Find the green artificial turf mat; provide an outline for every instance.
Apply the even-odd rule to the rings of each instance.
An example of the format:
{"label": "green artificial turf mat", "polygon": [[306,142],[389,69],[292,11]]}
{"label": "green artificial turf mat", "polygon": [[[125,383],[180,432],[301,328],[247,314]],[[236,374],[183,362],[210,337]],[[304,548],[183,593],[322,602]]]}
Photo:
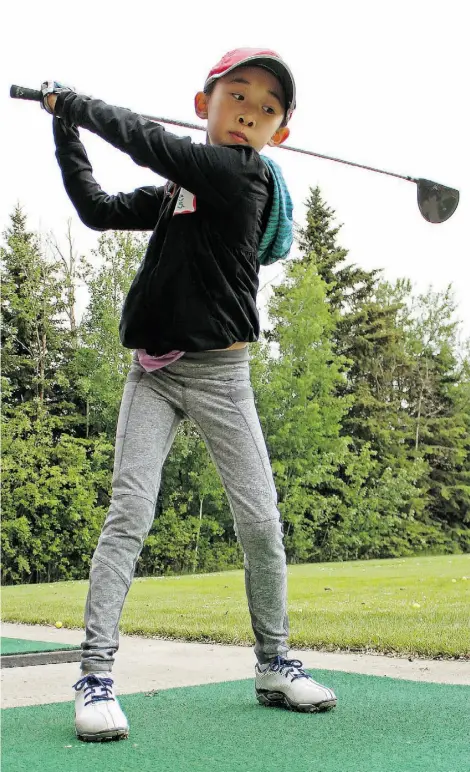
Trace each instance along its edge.
{"label": "green artificial turf mat", "polygon": [[338,705],[333,711],[317,714],[304,714],[260,706],[254,696],[254,679],[120,696],[120,702],[130,721],[129,740],[103,743],[84,743],[77,740],[73,727],[73,703],[56,703],[43,706],[13,708],[2,710],[2,772],[81,772],[94,769],[104,772],[278,772],[467,772],[470,768],[470,690],[468,686],[426,683],[316,669],[311,675],[337,692]]}
{"label": "green artificial turf mat", "polygon": [[0,637],[0,654],[3,656],[8,655],[37,653],[51,651],[74,649],[79,649],[80,646],[62,643],[54,643],[28,640],[4,637]]}

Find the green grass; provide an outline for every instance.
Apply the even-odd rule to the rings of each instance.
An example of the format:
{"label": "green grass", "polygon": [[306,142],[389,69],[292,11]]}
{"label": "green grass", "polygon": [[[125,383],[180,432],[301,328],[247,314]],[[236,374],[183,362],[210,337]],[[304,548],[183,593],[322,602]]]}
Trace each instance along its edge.
{"label": "green grass", "polygon": [[[470,657],[470,555],[447,555],[440,556],[288,566],[289,615],[291,631],[289,642],[293,648],[312,648],[331,651],[340,649],[426,657]],[[174,577],[135,578],[125,604],[120,628],[123,633],[182,640],[253,645],[253,639],[245,594],[243,571],[235,571]],[[54,624],[59,619],[65,627],[83,628],[83,613],[88,581],[76,581],[2,588],[2,614],[4,621],[38,624]]]}

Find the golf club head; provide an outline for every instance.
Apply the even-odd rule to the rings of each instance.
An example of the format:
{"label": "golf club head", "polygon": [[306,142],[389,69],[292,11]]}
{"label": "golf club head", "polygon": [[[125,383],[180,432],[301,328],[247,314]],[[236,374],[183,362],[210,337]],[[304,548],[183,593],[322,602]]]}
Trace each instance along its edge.
{"label": "golf club head", "polygon": [[457,208],[459,201],[459,191],[425,179],[417,179],[417,198],[420,211],[423,217],[430,223],[441,223],[450,218]]}

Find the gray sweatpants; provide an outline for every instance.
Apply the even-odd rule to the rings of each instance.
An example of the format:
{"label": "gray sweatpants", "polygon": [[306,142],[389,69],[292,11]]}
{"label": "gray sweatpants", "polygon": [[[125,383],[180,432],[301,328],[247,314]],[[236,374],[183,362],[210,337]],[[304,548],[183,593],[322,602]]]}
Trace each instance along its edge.
{"label": "gray sweatpants", "polygon": [[123,607],[145,539],[153,523],[163,465],[172,446],[180,421],[187,417],[196,425],[220,474],[234,519],[234,529],[244,553],[245,585],[255,642],[254,651],[259,662],[266,662],[278,655],[284,656],[288,653],[287,581],[283,531],[269,458],[250,383],[249,351],[245,349],[210,352],[187,353],[177,361],[159,370],[148,373],[141,367],[135,354],[124,389],[117,427],[111,504],[91,564],[89,587],[85,610],[86,637],[82,644],[81,668],[84,673],[111,670],[119,644],[119,623]]}

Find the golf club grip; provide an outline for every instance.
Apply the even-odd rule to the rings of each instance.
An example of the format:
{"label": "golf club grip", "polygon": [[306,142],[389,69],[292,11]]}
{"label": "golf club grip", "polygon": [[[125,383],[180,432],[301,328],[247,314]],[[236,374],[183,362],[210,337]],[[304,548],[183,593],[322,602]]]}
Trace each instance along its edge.
{"label": "golf club grip", "polygon": [[10,89],[10,97],[12,98],[28,100],[35,101],[42,101],[42,96],[41,91],[15,85],[12,85]]}

